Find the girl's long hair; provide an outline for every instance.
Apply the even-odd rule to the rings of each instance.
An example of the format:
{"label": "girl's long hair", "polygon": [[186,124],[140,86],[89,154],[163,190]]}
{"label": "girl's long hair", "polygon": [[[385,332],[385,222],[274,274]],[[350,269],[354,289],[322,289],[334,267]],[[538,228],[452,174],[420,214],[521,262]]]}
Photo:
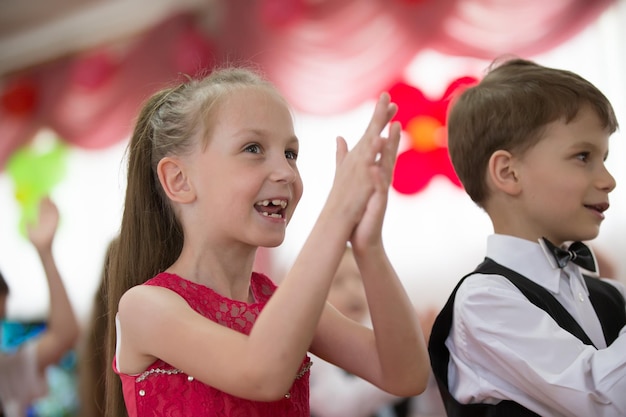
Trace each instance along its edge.
{"label": "girl's long hair", "polygon": [[233,67],[215,70],[203,79],[188,79],[179,85],[156,92],[145,104],[139,114],[127,151],[127,184],[124,209],[118,241],[111,253],[108,269],[109,275],[107,286],[107,354],[106,415],[112,417],[126,416],[120,378],[114,373],[111,365],[115,352],[115,318],[120,298],[130,288],[143,283],[171,266],[180,255],[183,245],[183,229],[162,189],[156,173],[156,166],[164,156],[190,153],[197,140],[209,140],[211,118],[225,93],[241,87],[257,87],[274,89],[272,85],[263,79],[254,70]]}
{"label": "girl's long hair", "polygon": [[110,255],[113,248],[117,243],[117,237],[109,243],[106,251],[101,276],[100,284],[94,297],[89,323],[83,334],[79,351],[78,372],[79,387],[79,417],[104,417],[105,401],[105,377],[108,363],[106,361],[106,340],[107,324],[106,301],[105,292],[108,278],[108,270]]}

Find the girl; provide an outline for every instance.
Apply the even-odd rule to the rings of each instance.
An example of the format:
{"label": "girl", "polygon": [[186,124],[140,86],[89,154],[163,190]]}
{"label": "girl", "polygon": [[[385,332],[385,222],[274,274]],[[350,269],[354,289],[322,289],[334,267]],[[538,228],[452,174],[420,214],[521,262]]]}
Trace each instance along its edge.
{"label": "girl", "polygon": [[[338,138],[337,165],[334,183],[319,217],[292,268],[278,289],[268,277],[252,271],[257,248],[279,246],[304,188],[297,167],[298,144],[289,107],[274,87],[249,70],[233,68],[214,71],[205,79],[189,81],[153,95],[142,110],[129,146],[128,177],[125,206],[118,244],[112,258],[109,292],[109,352],[119,378],[109,378],[108,416],[124,415],[121,392],[130,416],[309,416],[308,391],[309,351],[399,396],[418,395],[425,388],[429,364],[423,336],[411,305],[383,249],[381,232],[390,181],[400,135],[400,125],[392,122],[387,139],[380,135],[397,110],[387,94],[381,95],[369,125],[359,143],[349,153],[344,138]],[[374,326],[374,332],[348,319],[326,303],[327,294],[347,241],[351,242],[363,277]]]}

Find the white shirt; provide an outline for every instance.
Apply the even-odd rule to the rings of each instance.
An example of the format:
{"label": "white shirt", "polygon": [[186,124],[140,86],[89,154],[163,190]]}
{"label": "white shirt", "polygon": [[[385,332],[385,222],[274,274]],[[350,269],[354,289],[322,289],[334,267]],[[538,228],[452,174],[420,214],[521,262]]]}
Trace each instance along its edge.
{"label": "white shirt", "polygon": [[[451,353],[448,371],[450,392],[460,403],[497,403],[504,399],[512,400],[543,416],[626,416],[626,327],[622,329],[618,338],[610,347],[597,350],[592,346],[586,346],[577,338],[562,328],[544,311],[534,305],[507,279],[498,275],[473,274],[459,288],[455,299],[452,328],[445,344]],[[564,269],[565,275],[546,255],[538,243],[503,235],[493,235],[488,238],[486,256],[498,263],[517,272],[545,288],[564,306],[599,347],[605,346],[599,322],[589,302],[587,288],[579,269],[570,263]],[[605,280],[616,286],[625,297],[624,286],[612,280]]]}
{"label": "white shirt", "polygon": [[36,360],[37,361],[36,355],[37,343],[35,339],[28,342],[16,352],[11,354],[0,353],[0,400],[6,417],[25,417],[28,406],[30,406],[34,400],[47,394],[47,382],[44,374],[38,373]]}

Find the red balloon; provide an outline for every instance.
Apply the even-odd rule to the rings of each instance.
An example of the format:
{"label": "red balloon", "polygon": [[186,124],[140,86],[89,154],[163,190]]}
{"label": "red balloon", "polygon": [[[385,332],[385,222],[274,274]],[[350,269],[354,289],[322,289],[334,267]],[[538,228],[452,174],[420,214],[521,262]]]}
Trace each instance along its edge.
{"label": "red balloon", "polygon": [[38,101],[38,92],[37,87],[32,79],[23,77],[14,80],[8,84],[0,99],[2,108],[5,112],[14,116],[25,116],[33,113]]}

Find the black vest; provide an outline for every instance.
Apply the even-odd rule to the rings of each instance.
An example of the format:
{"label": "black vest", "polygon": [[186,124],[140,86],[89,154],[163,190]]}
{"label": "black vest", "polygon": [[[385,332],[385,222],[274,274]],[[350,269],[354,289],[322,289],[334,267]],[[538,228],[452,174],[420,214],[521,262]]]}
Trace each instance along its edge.
{"label": "black vest", "polygon": [[[513,401],[504,400],[497,404],[460,404],[449,392],[448,375],[449,351],[445,345],[452,323],[454,301],[458,288],[467,277],[475,273],[501,275],[513,283],[528,299],[531,303],[544,310],[563,328],[588,345],[594,345],[580,326],[561,304],[544,288],[523,276],[497,263],[487,257],[474,271],[462,278],[451,294],[446,304],[434,322],[428,346],[431,364],[448,416],[453,417],[509,417],[536,416],[538,415]],[[620,292],[613,286],[596,278],[584,276],[589,292],[589,298],[598,317],[608,346],[617,338],[621,329],[626,323],[626,303]]]}

